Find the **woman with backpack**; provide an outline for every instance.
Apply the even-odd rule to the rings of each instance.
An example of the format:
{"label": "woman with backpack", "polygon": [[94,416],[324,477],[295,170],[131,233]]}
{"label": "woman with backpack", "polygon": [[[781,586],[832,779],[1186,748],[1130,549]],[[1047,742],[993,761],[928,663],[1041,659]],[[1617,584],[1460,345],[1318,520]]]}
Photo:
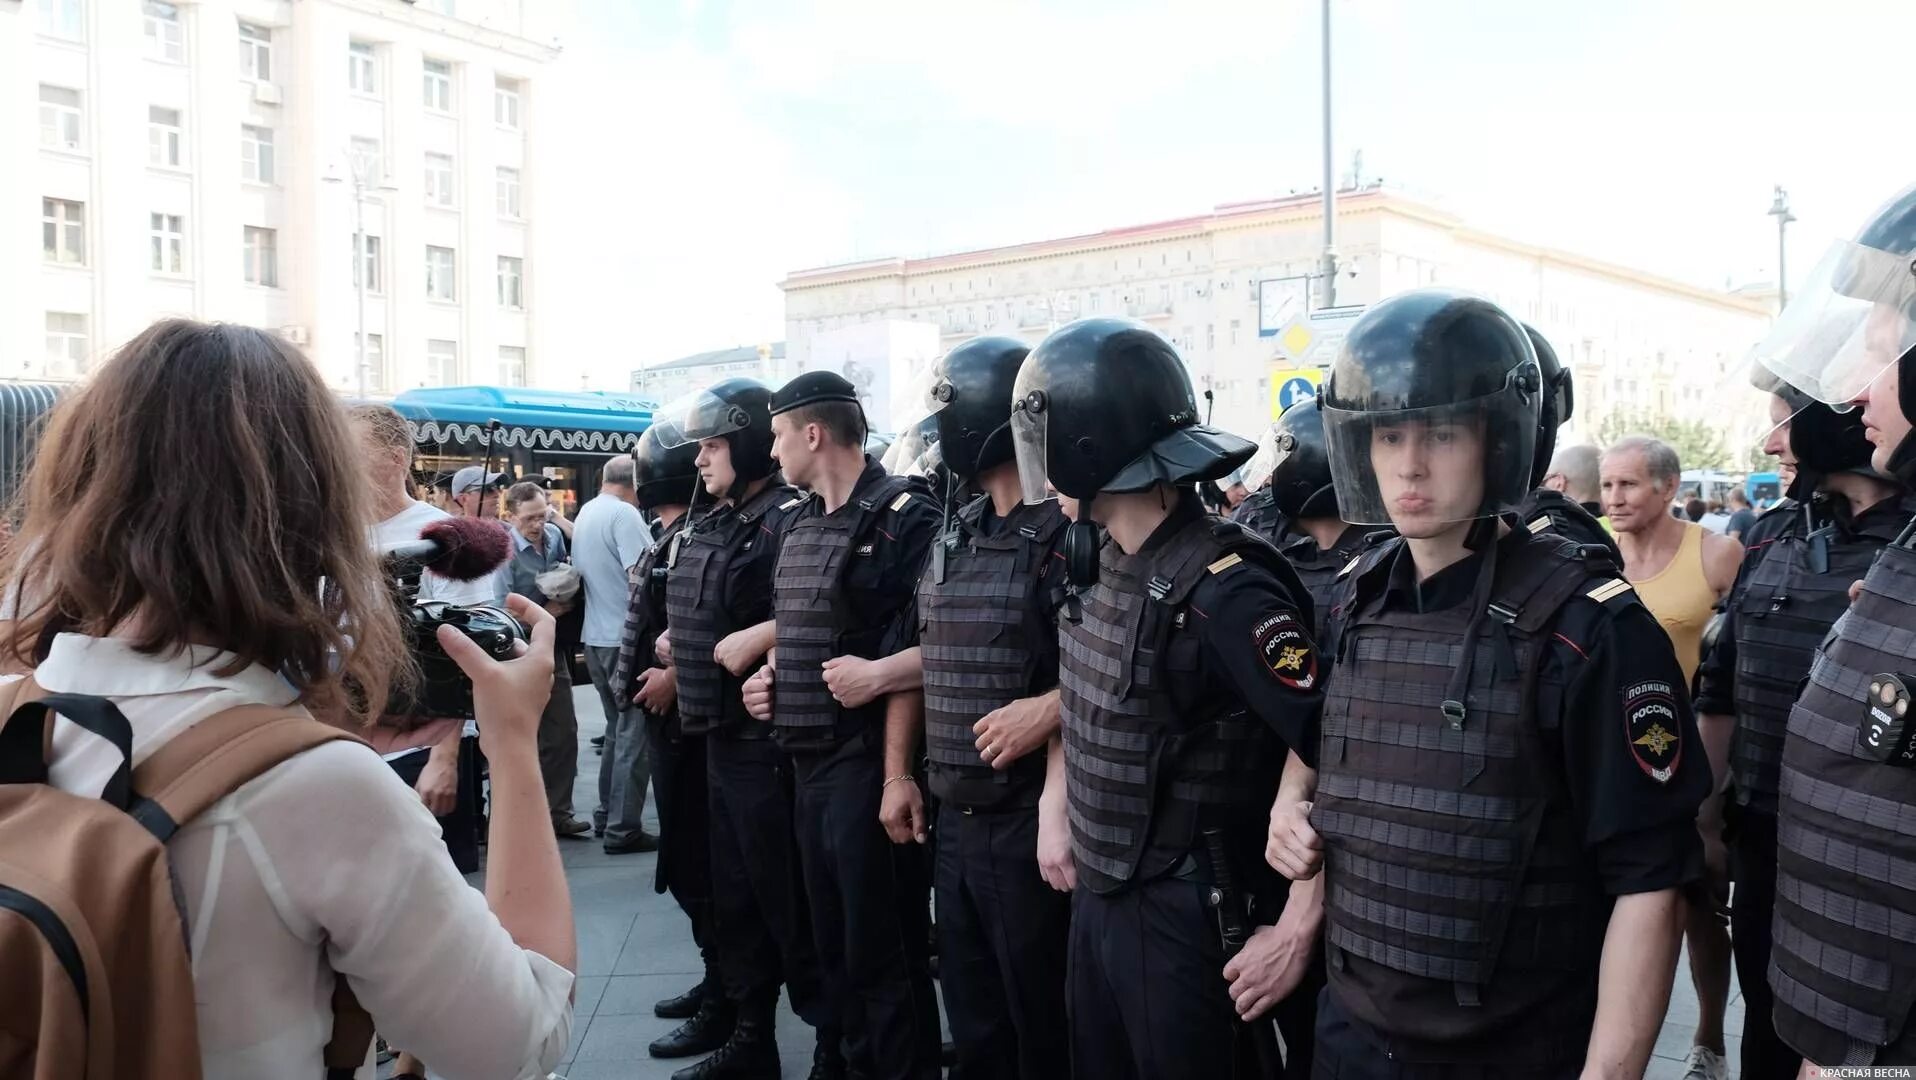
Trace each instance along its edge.
{"label": "woman with backpack", "polygon": [[[429,1059],[448,1078],[544,1076],[563,1055],[570,1036],[576,945],[571,907],[541,782],[535,734],[552,679],[552,618],[529,603],[508,604],[533,635],[521,658],[496,663],[455,630],[440,629],[441,644],[473,681],[482,747],[491,764],[492,806],[486,892],[472,890],[447,859],[432,815],[369,747],[312,723],[316,716],[348,730],[379,714],[388,690],[411,679],[404,635],[367,537],[370,501],[345,413],[308,360],[275,336],[252,328],[171,320],[149,327],[55,409],[25,486],[25,519],[3,567],[8,613],[0,651],[32,674],[4,685],[0,755],[0,964],[41,976],[11,983],[0,1011],[0,1073],[10,1076],[338,1077],[341,1040],[367,1065],[370,1030],[351,1023],[346,989],[390,1038]],[[109,863],[159,847],[158,900],[143,904]],[[181,914],[166,900],[168,864]],[[223,792],[221,776],[252,775]],[[39,1000],[9,1001],[23,986]]]}

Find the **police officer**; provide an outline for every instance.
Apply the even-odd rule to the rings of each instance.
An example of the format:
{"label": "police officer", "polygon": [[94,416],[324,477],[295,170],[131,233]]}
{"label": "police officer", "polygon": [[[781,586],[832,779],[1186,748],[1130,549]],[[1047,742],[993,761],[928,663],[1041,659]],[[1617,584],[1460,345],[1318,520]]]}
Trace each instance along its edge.
{"label": "police officer", "polygon": [[1549,529],[1577,543],[1606,547],[1619,567],[1624,563],[1616,542],[1584,505],[1543,484],[1555,455],[1559,427],[1572,419],[1574,412],[1574,384],[1572,371],[1561,363],[1555,350],[1536,328],[1523,324],[1537,359],[1543,387],[1538,410],[1538,432],[1530,483],[1531,490],[1517,507],[1517,514],[1530,532],[1537,533]]}
{"label": "police officer", "polygon": [[1678,947],[1680,888],[1701,877],[1700,848],[1692,822],[1711,779],[1696,742],[1688,695],[1668,640],[1605,555],[1545,533],[1531,534],[1510,512],[1530,488],[1543,379],[1524,329],[1487,299],[1434,287],[1398,295],[1371,308],[1353,327],[1330,371],[1321,401],[1340,507],[1351,520],[1392,524],[1401,535],[1371,550],[1350,570],[1349,597],[1325,636],[1336,662],[1322,716],[1316,776],[1294,760],[1272,814],[1270,860],[1289,877],[1323,881],[1329,986],[1319,1008],[1317,1053],[1322,1075],[1353,1078],[1576,1077],[1587,1064],[1605,1074],[1640,1076],[1662,1022]]}
{"label": "police officer", "polygon": [[[985,336],[958,346],[931,368],[927,397],[936,453],[957,487],[982,492],[952,509],[918,587],[911,645],[896,660],[919,663],[930,791],[938,799],[934,877],[941,984],[956,1055],[949,1080],[1062,1077],[1069,1074],[1064,999],[1069,863],[1065,830],[1046,837],[1038,821],[1049,755],[1062,767],[1057,682],[1057,612],[1066,591],[1062,543],[1066,521],[1055,499],[1023,504],[1009,425],[1013,383],[1029,348],[1015,339]],[[895,843],[910,842],[899,814],[886,815]],[[918,792],[903,780],[885,791],[909,804]]]}
{"label": "police officer", "polygon": [[843,1075],[839,1024],[826,994],[803,895],[793,826],[792,779],[789,764],[763,725],[747,716],[741,695],[742,678],[762,662],[772,643],[770,596],[779,541],[801,502],[797,492],[779,482],[772,454],[771,391],[752,379],[729,379],[660,410],[664,440],[692,447],[704,493],[717,501],[694,518],[668,555],[666,600],[682,727],[687,738],[705,741],[719,954],[727,995],[739,1018],[731,1038],[711,1057],[675,1075],[680,1080],[778,1076],[774,1015],[781,980],[789,987],[794,1011],[817,1031],[813,1076]]}
{"label": "police officer", "polygon": [[[1776,911],[1769,971],[1777,1035],[1810,1063],[1825,1065],[1916,1065],[1916,1032],[1909,1021],[1916,996],[1916,825],[1916,779],[1906,747],[1905,695],[1916,663],[1916,553],[1907,528],[1880,552],[1809,667],[1809,677],[1790,712],[1777,783]],[[1908,485],[1916,475],[1916,440],[1909,437],[1916,406],[1916,193],[1913,186],[1876,213],[1853,242],[1837,242],[1755,351],[1755,359],[1791,385],[1826,403],[1859,403],[1875,469]]]}
{"label": "police officer", "polygon": [[1319,630],[1334,604],[1332,592],[1341,571],[1369,545],[1386,537],[1389,531],[1348,523],[1340,517],[1324,439],[1323,419],[1315,398],[1294,402],[1272,426],[1247,469],[1254,479],[1267,476],[1259,489],[1269,495],[1272,513],[1257,520],[1282,521],[1282,532],[1263,534],[1279,548],[1311,595]]}
{"label": "police officer", "polygon": [[[1789,714],[1819,644],[1849,604],[1848,588],[1907,524],[1916,506],[1898,485],[1873,470],[1861,415],[1853,411],[1840,413],[1784,385],[1773,387],[1785,417],[1783,433],[1799,466],[1792,490],[1805,497],[1796,514],[1782,516],[1783,529],[1760,520],[1754,531],[1765,533],[1732,590],[1711,655],[1700,669],[1696,712],[1721,793],[1708,800],[1698,820],[1714,877],[1737,882],[1731,914],[1732,946],[1746,1005],[1740,1076],[1753,1080],[1794,1077],[1802,1061],[1776,1036],[1767,981],[1776,879],[1777,801],[1783,745]],[[1733,851],[1724,851],[1725,822]]]}
{"label": "police officer", "polygon": [[688,1022],[650,1045],[651,1056],[665,1058],[710,1052],[724,1043],[733,1029],[735,1013],[725,995],[715,953],[704,739],[685,737],[676,705],[676,669],[656,661],[656,643],[667,627],[665,593],[666,563],[687,523],[686,512],[699,482],[696,444],[665,448],[656,424],[642,435],[633,454],[635,495],[640,510],[656,520],[656,543],[641,556],[633,570],[629,607],[612,682],[618,701],[642,707],[660,830],[660,846],[655,872],[654,890],[670,893],[688,918],[704,964],[704,978],[688,992],[656,1003],[656,1016]]}
{"label": "police officer", "polygon": [[[1194,486],[1226,474],[1252,456],[1254,444],[1200,423],[1187,371],[1171,345],[1147,327],[1121,319],[1091,318],[1058,329],[1029,354],[1017,377],[1011,427],[1026,499],[1035,502],[1054,486],[1069,517],[1064,552],[1073,587],[1059,634],[1065,789],[1075,870],[1067,983],[1073,1070],[1087,1078],[1153,1078],[1309,1075],[1312,922],[1285,907],[1285,886],[1258,859],[1262,830],[1287,746],[1298,746],[1321,692],[1310,596],[1267,540],[1203,510]],[[1280,1065],[1270,1017],[1274,1006],[1290,1057]]]}
{"label": "police officer", "polygon": [[[928,875],[918,843],[892,844],[880,822],[881,803],[894,787],[913,784],[909,750],[919,704],[912,693],[879,693],[842,669],[869,670],[857,661],[889,656],[899,645],[900,624],[938,526],[938,514],[923,479],[889,474],[864,449],[868,427],[853,383],[830,371],[811,371],[793,378],[771,400],[773,451],[787,479],[808,491],[784,535],[772,588],[776,626],[775,659],[757,674],[748,704],[773,721],[776,741],[793,759],[799,849],[816,944],[845,1029],[849,1067],[889,1080],[936,1077],[941,1059],[936,1003],[928,971]],[[912,838],[922,841],[924,822],[907,825]]]}

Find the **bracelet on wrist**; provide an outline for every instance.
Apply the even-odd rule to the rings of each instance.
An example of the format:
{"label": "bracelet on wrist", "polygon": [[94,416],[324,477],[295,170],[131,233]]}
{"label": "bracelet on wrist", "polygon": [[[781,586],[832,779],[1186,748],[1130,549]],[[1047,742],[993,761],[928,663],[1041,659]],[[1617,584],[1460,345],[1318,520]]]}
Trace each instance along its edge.
{"label": "bracelet on wrist", "polygon": [[899,781],[911,781],[915,782],[915,777],[909,774],[894,776],[886,779],[881,786],[881,791],[887,789],[892,784]]}

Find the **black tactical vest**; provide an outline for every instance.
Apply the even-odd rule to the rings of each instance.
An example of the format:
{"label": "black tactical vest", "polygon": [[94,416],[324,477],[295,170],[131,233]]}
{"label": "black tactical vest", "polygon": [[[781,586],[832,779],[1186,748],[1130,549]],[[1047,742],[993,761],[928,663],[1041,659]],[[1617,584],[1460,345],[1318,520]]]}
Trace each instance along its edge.
{"label": "black tactical vest", "polygon": [[[714,648],[724,637],[762,622],[772,614],[769,598],[729,583],[735,559],[756,544],[776,542],[761,527],[768,514],[796,506],[801,497],[793,488],[773,484],[740,506],[714,506],[686,531],[671,560],[667,588],[667,608],[672,630],[673,658],[678,677],[678,702],[684,734],[697,735],[717,732],[750,738],[767,736],[763,725],[746,714],[741,697],[742,679],[735,677],[714,659]],[[742,603],[740,611],[726,607],[727,592]]]}
{"label": "black tactical vest", "polygon": [[631,570],[627,615],[612,684],[617,688],[621,702],[629,701],[636,688],[635,681],[639,674],[656,665],[656,643],[668,625],[665,598],[665,578],[669,553],[688,522],[682,514],[673,524],[662,529],[656,541],[640,557]]}
{"label": "black tactical vest", "polygon": [[1055,501],[1017,507],[991,536],[982,535],[979,526],[991,500],[984,495],[962,509],[920,581],[918,593],[927,753],[931,767],[930,785],[939,798],[971,806],[987,806],[1007,802],[1033,807],[1044,782],[1045,754],[1032,752],[1005,770],[993,769],[981,761],[972,725],[987,713],[1045,688],[1033,686],[1034,645],[1056,632],[1047,614],[1058,606],[1050,591],[1063,589],[1063,572],[1053,573],[1049,582],[1039,578],[1056,535],[1067,522]]}
{"label": "black tactical vest", "polygon": [[1838,617],[1849,607],[1848,588],[1866,573],[1873,559],[1904,523],[1900,520],[1851,533],[1831,524],[1806,535],[1798,528],[1766,544],[1737,598],[1735,696],[1738,722],[1729,760],[1739,803],[1759,812],[1775,815],[1779,770],[1790,713],[1817,649]]}
{"label": "black tactical vest", "polygon": [[1230,518],[1275,545],[1279,544],[1286,527],[1285,517],[1276,505],[1272,489],[1267,485],[1252,493],[1231,513]]}
{"label": "black tactical vest", "polygon": [[1230,570],[1241,560],[1264,566],[1305,606],[1300,584],[1267,542],[1238,525],[1207,515],[1196,517],[1154,550],[1129,556],[1108,539],[1101,550],[1099,581],[1081,597],[1081,617],[1060,623],[1060,686],[1073,850],[1081,881],[1100,895],[1117,891],[1140,874],[1168,870],[1192,848],[1200,826],[1266,822],[1285,754],[1283,743],[1230,692],[1198,687],[1200,636],[1187,622],[1187,601],[1205,576]]}
{"label": "black tactical vest", "polygon": [[1877,672],[1909,673],[1916,665],[1916,552],[1893,545],[1885,547],[1867,573],[1859,599],[1839,618],[1811,665],[1807,684],[1790,715],[1780,771],[1776,901],[1769,979],[1774,995],[1777,1034],[1806,1058],[1827,1066],[1877,1064],[1878,1049],[1897,1040],[1916,1001],[1916,771],[1876,762],[1858,749],[1868,682]]}
{"label": "black tactical vest", "polygon": [[[1332,989],[1361,1019],[1399,1038],[1437,1043],[1503,1032],[1581,962],[1593,966],[1609,908],[1573,820],[1557,745],[1535,716],[1536,679],[1558,610],[1609,568],[1558,537],[1520,535],[1501,544],[1483,627],[1471,643],[1463,639],[1477,612],[1469,602],[1429,614],[1384,607],[1384,587],[1399,540],[1373,550],[1338,622],[1336,657],[1322,719],[1318,787],[1311,821],[1326,842],[1327,933]],[[1467,647],[1474,650],[1461,716],[1444,708]],[[1343,953],[1370,962],[1359,987]]]}
{"label": "black tactical vest", "polygon": [[1526,495],[1514,512],[1532,535],[1548,531],[1575,543],[1605,548],[1618,566],[1623,565],[1623,560],[1614,538],[1585,507],[1562,493],[1546,488],[1536,488]]}
{"label": "black tactical vest", "polygon": [[857,625],[846,597],[845,576],[855,548],[872,542],[870,535],[881,519],[903,507],[907,499],[923,488],[921,480],[889,474],[874,482],[836,513],[811,513],[792,522],[785,534],[775,574],[773,594],[777,629],[777,651],[774,678],[774,727],[781,744],[794,749],[822,748],[858,733],[882,718],[883,698],[858,709],[842,709],[824,682],[823,662],[843,654],[869,655],[886,627]]}
{"label": "black tactical vest", "polygon": [[1317,624],[1315,628],[1321,635],[1335,601],[1336,587],[1341,574],[1370,544],[1369,538],[1376,528],[1349,524],[1331,549],[1320,549],[1310,535],[1290,535],[1280,546],[1280,551],[1290,563],[1312,598]]}

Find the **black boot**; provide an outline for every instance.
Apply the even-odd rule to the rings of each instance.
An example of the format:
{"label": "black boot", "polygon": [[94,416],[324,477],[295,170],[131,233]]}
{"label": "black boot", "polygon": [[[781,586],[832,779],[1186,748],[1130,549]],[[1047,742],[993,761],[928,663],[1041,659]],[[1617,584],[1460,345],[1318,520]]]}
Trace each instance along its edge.
{"label": "black boot", "polygon": [[698,1013],[708,994],[716,996],[721,992],[709,977],[680,995],[661,1000],[655,1004],[654,1011],[656,1018],[690,1020]]}
{"label": "black boot", "polygon": [[736,1026],[737,1012],[732,1004],[715,995],[708,995],[695,1015],[678,1028],[650,1044],[648,1051],[651,1057],[663,1059],[679,1058],[714,1052],[725,1044]]}
{"label": "black boot", "polygon": [[849,1074],[848,1067],[841,1048],[841,1033],[836,1029],[825,1028],[818,1031],[813,1065],[807,1080],[846,1080]]}
{"label": "black boot", "polygon": [[765,1014],[747,1015],[741,1013],[731,1036],[712,1056],[673,1074],[672,1080],[779,1080],[780,1064],[771,1017]]}

